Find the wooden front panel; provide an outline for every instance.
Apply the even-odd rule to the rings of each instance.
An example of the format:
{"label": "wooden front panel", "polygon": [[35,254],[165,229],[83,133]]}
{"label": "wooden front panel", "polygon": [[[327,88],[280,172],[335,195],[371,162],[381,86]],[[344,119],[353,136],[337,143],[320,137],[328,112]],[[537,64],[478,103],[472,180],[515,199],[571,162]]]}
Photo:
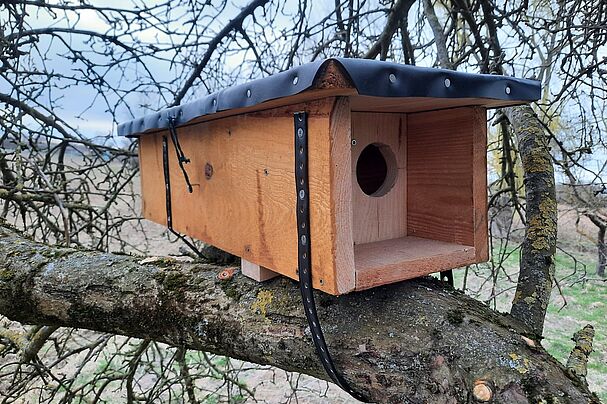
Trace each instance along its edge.
{"label": "wooden front panel", "polygon": [[486,179],[486,113],[483,108],[467,107],[447,110],[409,114],[407,136],[408,150],[407,170],[408,178],[408,235],[475,247],[478,261],[487,259]]}
{"label": "wooden front panel", "polygon": [[[353,260],[353,252],[336,246],[337,226],[351,215],[347,207],[336,203],[339,181],[332,181],[332,176],[343,175],[343,163],[331,161],[331,149],[343,148],[344,138],[336,146],[334,136],[345,136],[335,128],[330,132],[330,119],[336,99],[331,98],[313,102],[235,116],[178,128],[180,144],[191,163],[186,165],[194,190],[192,194],[188,193],[172,144],[169,151],[173,221],[175,230],[209,243],[251,262],[297,280],[297,241],[295,207],[293,113],[302,110],[309,111],[309,163],[313,281],[314,287],[333,294],[346,293],[354,288],[353,268],[343,264]],[[161,133],[141,135],[140,146],[144,217],[166,225],[164,184],[162,174]],[[340,251],[340,266],[352,271],[336,275],[336,251]],[[208,163],[212,168],[212,175],[208,180],[205,176],[205,167]]]}
{"label": "wooden front panel", "polygon": [[[356,144],[352,146],[352,188],[353,230],[354,244],[362,244],[402,237],[407,234],[406,204],[407,198],[406,151],[406,140],[407,116],[403,114],[366,112],[352,112],[352,138],[356,140]],[[364,193],[358,183],[356,169],[358,160],[363,150],[370,144],[378,144],[388,146],[396,160],[395,173],[396,177],[393,186],[384,196],[371,196]]]}

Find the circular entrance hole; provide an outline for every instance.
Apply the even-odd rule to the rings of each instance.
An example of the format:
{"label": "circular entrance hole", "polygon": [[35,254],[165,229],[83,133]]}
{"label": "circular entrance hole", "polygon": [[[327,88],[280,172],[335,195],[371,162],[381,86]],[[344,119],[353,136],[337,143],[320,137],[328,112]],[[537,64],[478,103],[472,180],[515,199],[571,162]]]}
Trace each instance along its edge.
{"label": "circular entrance hole", "polygon": [[395,183],[398,171],[395,157],[393,152],[387,145],[379,143],[373,143],[365,147],[358,158],[356,166],[356,179],[362,191],[367,195],[374,197],[380,197],[387,194],[391,190]]}

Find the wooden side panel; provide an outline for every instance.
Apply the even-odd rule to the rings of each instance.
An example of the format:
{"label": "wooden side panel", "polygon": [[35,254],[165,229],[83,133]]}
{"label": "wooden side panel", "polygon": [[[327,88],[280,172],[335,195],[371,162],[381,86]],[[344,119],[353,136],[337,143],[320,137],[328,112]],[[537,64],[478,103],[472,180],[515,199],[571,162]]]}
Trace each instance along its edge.
{"label": "wooden side panel", "polygon": [[470,246],[475,246],[475,205],[474,178],[475,150],[474,141],[481,136],[479,125],[474,123],[476,112],[475,108],[458,108],[450,110],[416,113],[409,115],[407,136],[408,148],[407,171],[409,188],[408,193],[408,235]]}
{"label": "wooden side panel", "polygon": [[339,293],[346,293],[355,289],[355,268],[354,261],[352,221],[352,186],[351,163],[351,118],[349,97],[338,97],[331,114],[330,127],[331,154],[330,159],[331,183],[331,215],[334,219],[332,231],[335,237],[334,252],[336,272],[336,287]]}
{"label": "wooden side panel", "polygon": [[[403,114],[352,112],[352,138],[356,140],[356,145],[352,145],[352,176],[353,234],[355,244],[362,244],[377,241],[402,237],[407,234],[407,222],[406,201],[407,189],[406,160],[406,140],[407,116]],[[356,180],[356,165],[361,153],[368,145],[374,143],[380,143],[388,146],[396,159],[396,181],[392,189],[386,194],[380,197],[366,195],[361,189]]]}
{"label": "wooden side panel", "polygon": [[[309,161],[313,286],[332,294],[344,293],[354,288],[338,290],[335,272],[335,235],[337,231],[335,219],[331,212],[334,194],[337,190],[331,186],[331,164],[330,115],[334,102],[333,98],[313,102],[235,116],[178,128],[181,146],[191,161],[186,167],[194,185],[194,192],[189,194],[176,161],[174,147],[170,147],[170,168],[174,226],[176,230],[221,248],[248,261],[297,280],[297,242],[295,208],[293,117],[294,111],[309,111]],[[142,170],[145,205],[144,212],[146,218],[165,224],[161,150],[156,144],[156,158],[144,156],[143,163],[157,161],[151,168]],[[149,138],[160,138],[162,133],[142,137],[142,152],[147,154]]]}
{"label": "wooden side panel", "polygon": [[488,229],[488,206],[487,183],[487,116],[486,109],[481,107],[473,108],[473,120],[472,118],[474,140],[473,157],[473,194],[474,216],[474,243],[477,262],[483,262],[489,260]]}
{"label": "wooden side panel", "polygon": [[163,170],[162,153],[162,138],[158,135],[147,135],[139,138],[139,161],[141,182],[142,206],[142,216],[157,223],[166,225],[166,211]]}

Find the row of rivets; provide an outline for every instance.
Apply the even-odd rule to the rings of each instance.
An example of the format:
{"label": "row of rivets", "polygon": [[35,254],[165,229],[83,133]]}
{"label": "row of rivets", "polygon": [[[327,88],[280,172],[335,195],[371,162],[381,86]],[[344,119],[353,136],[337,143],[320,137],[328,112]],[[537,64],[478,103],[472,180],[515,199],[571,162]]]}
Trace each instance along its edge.
{"label": "row of rivets", "polygon": [[[390,82],[391,83],[395,83],[397,79],[395,74],[394,73],[390,73],[388,77]],[[445,78],[444,81],[444,85],[447,89],[451,86],[451,82],[450,78]],[[505,88],[505,92],[508,96],[509,95],[511,94],[511,88],[508,84]],[[353,139],[353,145],[355,145],[355,141]]]}
{"label": "row of rivets", "polygon": [[[306,173],[307,157],[305,123],[299,125],[304,119],[304,113],[297,113],[295,117],[296,178],[297,204],[298,213],[297,217],[299,244],[298,242],[299,267],[296,271],[300,279],[305,312],[313,339],[323,366],[333,381],[353,396],[360,398],[356,393],[352,391],[342,378],[336,373],[323,337],[316,311],[312,294],[311,271],[309,252],[310,247],[309,232],[307,228],[309,201],[306,197],[307,192]],[[320,285],[324,284],[324,280],[319,279]],[[294,79],[293,84],[298,80]]]}

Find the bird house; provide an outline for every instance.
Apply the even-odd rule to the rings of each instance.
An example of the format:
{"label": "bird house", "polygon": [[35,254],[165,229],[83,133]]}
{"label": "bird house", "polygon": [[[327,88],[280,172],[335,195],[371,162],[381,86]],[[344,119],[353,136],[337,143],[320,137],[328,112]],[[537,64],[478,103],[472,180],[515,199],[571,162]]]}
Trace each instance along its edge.
{"label": "bird house", "polygon": [[487,191],[487,109],[525,103],[540,98],[538,82],[493,75],[479,75],[358,59],[331,59],[294,68],[281,73],[213,93],[201,99],[121,124],[119,134],[138,137],[144,217],[241,257],[244,273],[261,281],[277,273],[297,280],[303,242],[309,247],[313,287],[335,295],[339,295],[488,260]]}

